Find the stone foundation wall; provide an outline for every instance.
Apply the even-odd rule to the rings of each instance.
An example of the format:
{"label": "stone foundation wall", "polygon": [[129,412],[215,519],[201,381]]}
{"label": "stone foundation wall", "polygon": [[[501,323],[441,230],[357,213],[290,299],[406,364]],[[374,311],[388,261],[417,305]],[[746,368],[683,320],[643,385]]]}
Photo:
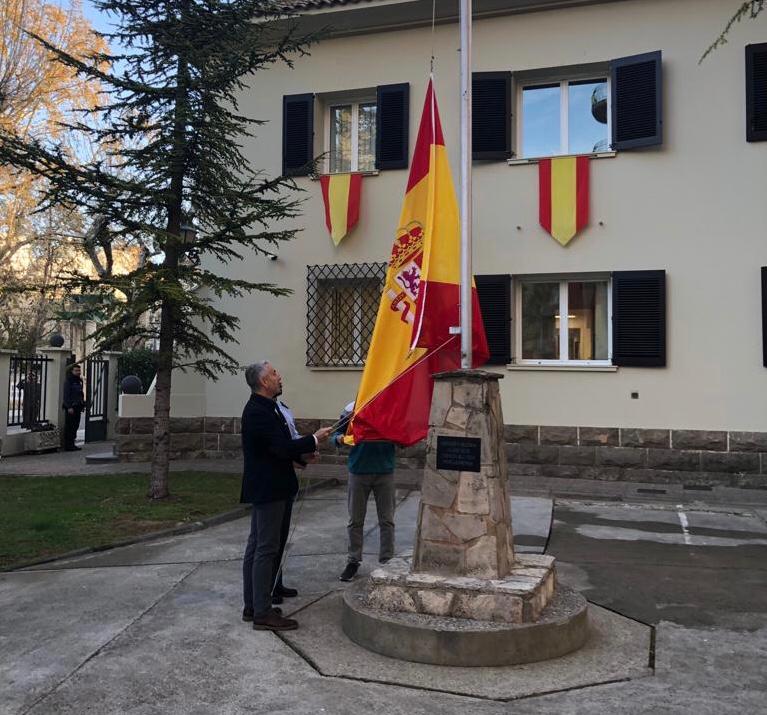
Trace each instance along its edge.
{"label": "stone foundation wall", "polygon": [[[767,432],[716,431],[564,426],[538,426],[506,425],[504,435],[510,475],[514,475],[683,484],[737,486],[747,488],[767,488]],[[235,459],[240,457],[240,419],[236,417],[171,418],[171,459],[218,458]],[[151,457],[152,418],[119,418],[117,426],[116,451],[122,461],[149,461]],[[397,451],[398,467],[416,469],[424,466],[425,443]],[[342,464],[346,462],[346,452],[326,444],[321,448],[323,463]],[[296,426],[302,434],[313,432],[321,426],[333,424],[333,420],[299,419]]]}
{"label": "stone foundation wall", "polygon": [[[171,438],[170,455],[171,460],[208,458],[217,459],[241,459],[241,434],[239,417],[207,417],[171,418],[170,423]],[[123,462],[145,462],[151,460],[153,418],[121,418],[117,419],[115,452]],[[404,468],[418,468],[424,466],[425,446],[420,444],[409,448],[397,449],[397,465]],[[323,464],[346,464],[347,452],[326,443],[320,446]],[[333,425],[336,420],[324,419],[297,419],[296,425],[300,434],[311,434],[321,427]]]}
{"label": "stone foundation wall", "polygon": [[518,475],[624,481],[733,486],[749,488],[767,488],[767,432],[755,432],[556,426],[530,426],[506,425],[505,432],[510,475]]}

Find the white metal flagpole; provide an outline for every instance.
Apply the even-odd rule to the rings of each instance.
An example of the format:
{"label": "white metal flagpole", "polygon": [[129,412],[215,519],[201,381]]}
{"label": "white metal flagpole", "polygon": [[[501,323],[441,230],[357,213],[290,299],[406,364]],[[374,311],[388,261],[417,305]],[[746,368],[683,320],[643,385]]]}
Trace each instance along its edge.
{"label": "white metal flagpole", "polygon": [[472,120],[472,0],[460,0],[460,72],[461,94],[460,117],[460,179],[461,198],[460,205],[461,251],[460,322],[461,334],[461,367],[465,369],[472,367],[472,312],[471,297],[472,275]]}

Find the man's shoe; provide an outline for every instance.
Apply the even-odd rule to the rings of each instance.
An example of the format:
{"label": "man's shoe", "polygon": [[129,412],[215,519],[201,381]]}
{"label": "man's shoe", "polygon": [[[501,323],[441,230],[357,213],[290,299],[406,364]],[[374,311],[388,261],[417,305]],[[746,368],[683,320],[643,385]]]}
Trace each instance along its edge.
{"label": "man's shoe", "polygon": [[348,562],[345,568],[339,578],[340,581],[347,582],[351,581],[357,573],[360,564],[353,562]]}
{"label": "man's shoe", "polygon": [[275,609],[271,609],[264,614],[258,616],[254,616],[253,621],[253,630],[260,630],[279,631],[292,630],[298,628],[298,622],[293,619],[285,618],[281,615],[275,612]]}
{"label": "man's shoe", "polygon": [[272,604],[282,604],[283,602],[283,598],[281,594],[274,592],[271,598]]}
{"label": "man's shoe", "polygon": [[273,595],[278,595],[284,598],[292,598],[298,596],[298,592],[296,589],[283,586],[278,586],[275,590]]}
{"label": "man's shoe", "polygon": [[[245,622],[252,622],[254,617],[254,613],[252,608],[243,608],[242,619]],[[282,608],[276,607],[271,609],[279,615],[282,615]]]}

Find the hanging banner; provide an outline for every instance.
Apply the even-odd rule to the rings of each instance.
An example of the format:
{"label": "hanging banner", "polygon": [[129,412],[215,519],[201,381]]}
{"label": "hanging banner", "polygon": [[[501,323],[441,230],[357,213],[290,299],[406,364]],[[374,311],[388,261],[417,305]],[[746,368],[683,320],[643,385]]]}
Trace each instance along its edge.
{"label": "hanging banner", "polygon": [[360,204],[362,175],[357,173],[322,175],[320,179],[325,210],[326,225],[335,245],[338,246],[342,239],[351,231],[358,221]]}
{"label": "hanging banner", "polygon": [[586,156],[570,156],[557,158],[539,160],[539,214],[541,226],[556,240],[564,246],[584,227],[588,224],[589,214],[589,166],[590,158]]}

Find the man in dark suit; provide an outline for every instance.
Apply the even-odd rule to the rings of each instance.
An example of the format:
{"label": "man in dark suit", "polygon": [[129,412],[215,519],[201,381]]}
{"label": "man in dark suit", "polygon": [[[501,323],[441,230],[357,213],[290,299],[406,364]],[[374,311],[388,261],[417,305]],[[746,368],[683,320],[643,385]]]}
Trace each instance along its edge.
{"label": "man in dark suit", "polygon": [[248,366],[245,376],[252,393],[243,411],[241,428],[244,462],[241,502],[253,504],[251,527],[243,562],[244,601],[243,620],[252,622],[255,630],[288,630],[297,628],[296,620],[283,618],[280,610],[272,607],[272,599],[288,527],[292,502],[298,490],[298,483],[293,464],[304,455],[315,453],[319,442],[328,438],[331,428],[323,428],[311,435],[294,439],[287,423],[276,402],[276,397],[282,393],[281,376],[267,360]]}

